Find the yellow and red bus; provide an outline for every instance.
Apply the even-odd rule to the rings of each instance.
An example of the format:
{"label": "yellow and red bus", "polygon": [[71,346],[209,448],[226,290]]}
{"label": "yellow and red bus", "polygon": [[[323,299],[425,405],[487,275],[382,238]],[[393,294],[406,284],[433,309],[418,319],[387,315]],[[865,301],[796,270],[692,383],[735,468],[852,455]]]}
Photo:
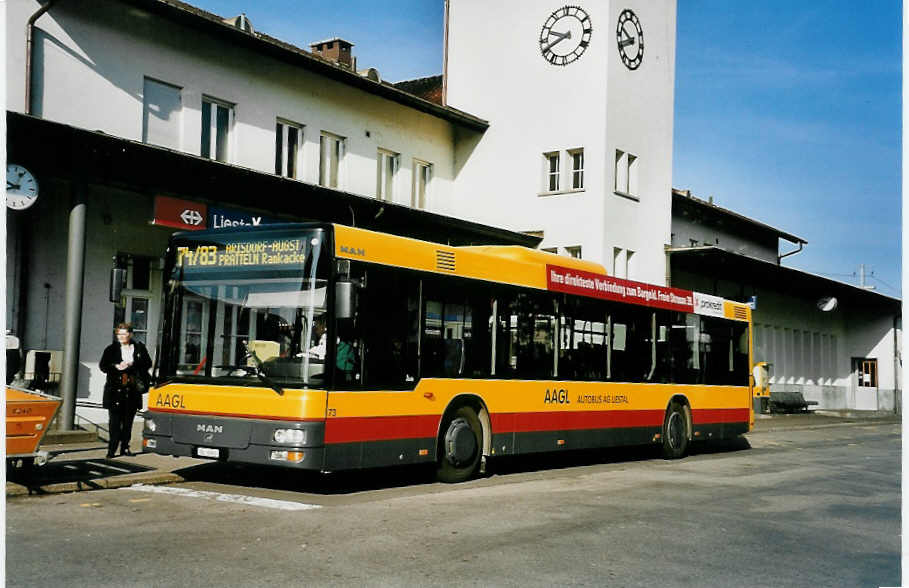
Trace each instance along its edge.
{"label": "yellow and red bus", "polygon": [[454,482],[473,477],[486,457],[651,443],[661,444],[667,458],[681,457],[692,440],[726,438],[748,432],[752,424],[750,307],[718,297],[609,277],[602,265],[515,246],[449,246],[334,224],[296,224],[240,229],[178,233],[171,239],[165,266],[166,293],[162,339],[156,367],[156,385],[150,392],[142,444],[149,452],[324,471],[435,462],[440,480]]}

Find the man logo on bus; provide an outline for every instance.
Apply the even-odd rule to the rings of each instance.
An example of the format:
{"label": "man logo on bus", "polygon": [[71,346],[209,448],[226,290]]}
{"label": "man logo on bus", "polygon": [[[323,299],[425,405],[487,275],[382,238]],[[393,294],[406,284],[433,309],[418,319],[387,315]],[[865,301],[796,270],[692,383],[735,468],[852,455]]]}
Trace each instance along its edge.
{"label": "man logo on bus", "polygon": [[350,255],[361,256],[365,256],[365,249],[361,248],[351,247],[341,245],[340,248],[341,253]]}
{"label": "man logo on bus", "polygon": [[544,398],[544,403],[549,403],[570,404],[570,400],[568,398],[568,393],[566,389],[547,389]]}
{"label": "man logo on bus", "polygon": [[197,424],[197,432],[208,433],[223,433],[223,426],[219,425],[203,424]]}

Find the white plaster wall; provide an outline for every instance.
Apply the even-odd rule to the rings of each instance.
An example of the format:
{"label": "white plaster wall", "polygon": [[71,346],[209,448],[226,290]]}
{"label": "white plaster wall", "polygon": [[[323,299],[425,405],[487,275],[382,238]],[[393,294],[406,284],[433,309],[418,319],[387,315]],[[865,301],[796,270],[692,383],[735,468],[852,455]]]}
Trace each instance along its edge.
{"label": "white plaster wall", "polygon": [[[428,207],[447,200],[451,190],[454,132],[448,122],[249,51],[233,47],[195,31],[116,3],[103,5],[85,0],[71,0],[56,5],[38,21],[36,36],[34,113],[47,119],[141,141],[142,126],[143,80],[147,76],[182,88],[182,151],[198,155],[200,151],[201,105],[203,94],[236,104],[230,163],[273,174],[276,118],[284,118],[305,125],[301,181],[318,183],[319,137],[322,130],[348,138],[340,189],[374,197],[376,185],[376,149],[381,147],[401,154],[401,164],[395,187],[395,202],[411,204],[412,160],[418,158],[434,164]],[[26,18],[40,6],[33,0],[12,0],[9,4],[7,95],[10,110],[24,111],[24,33]]]}
{"label": "white plaster wall", "polygon": [[[665,282],[664,244],[669,244],[674,66],[675,2],[574,2],[589,14],[594,31],[589,47],[577,61],[566,66],[551,66],[541,55],[538,41],[541,27],[550,14],[563,5],[544,0],[485,2],[478,0],[451,0],[449,5],[447,103],[490,120],[490,128],[476,145],[460,146],[451,213],[459,216],[520,231],[544,230],[543,248],[582,245],[583,257],[611,267],[613,246],[637,252],[631,278],[661,284]],[[543,186],[542,153],[581,147],[585,149],[585,191],[540,197]],[[645,33],[645,59],[638,71],[628,72],[618,56],[615,29],[619,12],[630,7],[640,16]],[[636,154],[644,164],[640,176],[640,203],[614,196],[614,151],[617,146]]]}
{"label": "white plaster wall", "polygon": [[[671,0],[611,0],[608,29],[611,33],[607,64],[609,89],[606,110],[606,153],[603,163],[606,174],[604,223],[606,227],[603,257],[609,260],[614,247],[635,251],[635,272],[630,278],[650,283],[665,284],[665,262],[664,245],[670,244],[675,52],[676,18],[676,2]],[[618,16],[624,8],[632,9],[639,18],[644,34],[644,57],[639,69],[631,71],[624,66],[616,49],[615,34]],[[635,202],[614,194],[615,178],[615,149],[631,153],[639,157],[640,200]]]}
{"label": "white plaster wall", "polygon": [[[577,61],[566,66],[552,66],[542,58],[538,41],[542,25],[551,13],[563,5],[543,0],[484,2],[477,0],[452,0],[449,5],[448,33],[447,100],[450,105],[490,120],[490,127],[472,150],[460,146],[470,157],[459,156],[453,203],[449,209],[456,216],[520,231],[544,230],[543,247],[581,245],[585,257],[597,259],[602,248],[603,228],[597,220],[603,215],[604,145],[607,53],[615,42],[607,29],[609,11],[605,3],[580,3],[591,18],[594,34],[586,51]],[[543,186],[543,153],[582,147],[585,151],[585,191],[540,197]]]}

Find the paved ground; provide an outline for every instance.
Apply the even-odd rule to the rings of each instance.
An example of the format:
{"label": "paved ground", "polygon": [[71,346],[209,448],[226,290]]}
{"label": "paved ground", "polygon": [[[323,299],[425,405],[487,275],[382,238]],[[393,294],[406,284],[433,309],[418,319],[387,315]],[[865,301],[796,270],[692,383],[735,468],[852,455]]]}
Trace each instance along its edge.
{"label": "paved ground", "polygon": [[7,582],[12,586],[226,585],[492,585],[515,586],[588,585],[806,586],[810,585],[883,586],[899,585],[900,426],[891,420],[850,423],[811,415],[803,418],[769,419],[745,439],[701,450],[681,461],[666,461],[643,449],[577,454],[568,461],[512,460],[497,464],[489,477],[454,486],[432,483],[426,470],[387,470],[341,477],[292,475],[266,468],[228,468],[216,463],[201,463],[176,469],[186,483],[14,498],[7,502]]}
{"label": "paved ground", "polygon": [[[7,472],[7,497],[58,493],[122,487],[138,483],[149,484],[170,484],[198,478],[198,466],[202,466],[206,472],[203,476],[220,475],[207,472],[213,471],[234,470],[206,460],[166,457],[153,454],[141,454],[141,423],[137,423],[132,438],[132,450],[138,454],[134,457],[120,457],[110,460],[106,459],[106,444],[94,443],[79,445],[50,445],[41,448],[51,452],[52,457],[46,466]],[[862,413],[825,411],[796,414],[758,415],[753,434],[768,433],[796,428],[823,428],[829,426],[852,426],[864,423],[899,423],[898,417],[884,413]],[[544,463],[548,468],[563,462],[559,456],[557,464],[534,457],[533,462]],[[403,479],[408,479],[414,473],[405,471]],[[332,478],[325,483],[334,483]]]}

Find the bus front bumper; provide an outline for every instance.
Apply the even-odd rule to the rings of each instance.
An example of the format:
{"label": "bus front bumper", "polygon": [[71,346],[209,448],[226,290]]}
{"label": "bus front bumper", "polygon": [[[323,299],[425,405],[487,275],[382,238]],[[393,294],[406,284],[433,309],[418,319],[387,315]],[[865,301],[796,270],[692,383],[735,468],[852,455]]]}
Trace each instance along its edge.
{"label": "bus front bumper", "polygon": [[154,411],[147,411],[143,431],[143,451],[157,454],[219,460],[240,463],[281,466],[309,470],[322,470],[324,462],[324,432],[325,426],[323,421],[286,421],[199,415],[173,414]]}

